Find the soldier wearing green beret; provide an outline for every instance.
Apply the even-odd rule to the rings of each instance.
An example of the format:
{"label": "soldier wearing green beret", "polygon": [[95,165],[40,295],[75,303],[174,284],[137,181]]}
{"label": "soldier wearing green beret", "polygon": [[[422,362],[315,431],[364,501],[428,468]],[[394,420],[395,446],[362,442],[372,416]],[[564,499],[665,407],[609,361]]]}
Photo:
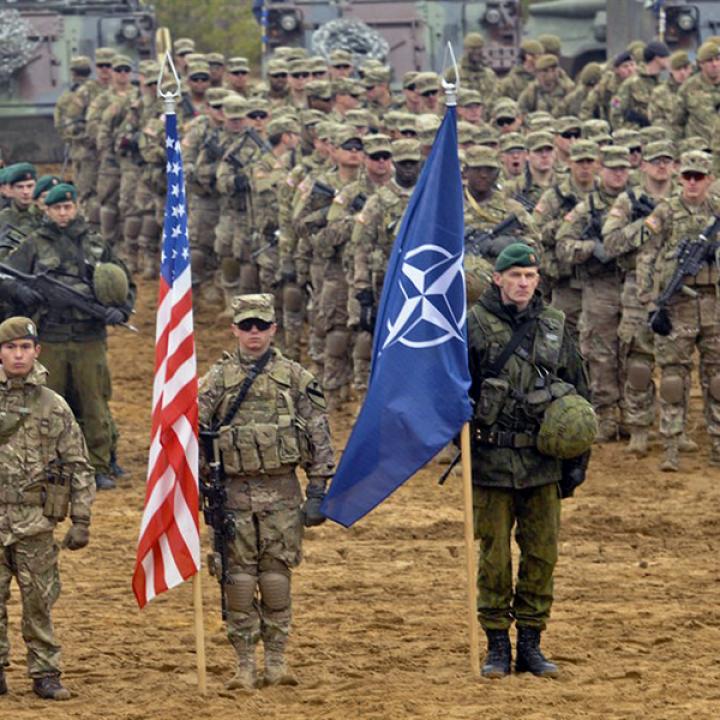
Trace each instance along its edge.
{"label": "soldier wearing green beret", "polygon": [[0,212],[10,205],[12,201],[10,193],[10,187],[6,179],[6,168],[2,167],[0,170]]}
{"label": "soldier wearing green beret", "polygon": [[518,99],[518,104],[522,113],[526,114],[540,110],[545,111],[555,116],[561,114],[563,101],[567,94],[575,87],[571,80],[571,88],[560,82],[560,72],[559,61],[555,55],[546,54],[540,56],[536,63],[536,79],[527,86]]}
{"label": "soldier wearing green beret", "polygon": [[0,555],[0,695],[8,692],[4,671],[9,662],[8,614],[7,609],[13,577],[20,588],[22,609],[22,633],[27,649],[27,666],[35,694],[47,700],[68,700],[71,693],[61,684],[60,651],[51,617],[51,610],[60,593],[58,549],[53,536],[55,526],[69,515],[72,522],[61,547],[74,551],[88,545],[90,518],[95,489],[85,441],[71,410],[63,398],[46,385],[48,371],[37,361],[40,351],[37,326],[30,318],[17,316],[6,319],[0,326],[0,543],[3,551]]}
{"label": "soldier wearing green beret", "polygon": [[[237,655],[237,671],[226,687],[250,693],[259,685],[256,670],[256,644],[262,639],[265,652],[264,685],[297,685],[297,680],[288,669],[285,654],[291,623],[291,574],[300,563],[303,528],[318,525],[326,520],[319,510],[328,481],[336,470],[323,392],[317,380],[307,371],[272,347],[276,329],[273,295],[267,294],[240,295],[233,300],[233,335],[238,345],[210,369],[199,382],[199,421],[202,428],[217,428],[219,449],[224,465],[227,507],[233,518],[234,534],[229,543],[228,582],[224,587],[227,611],[227,635]],[[253,376],[243,400],[233,414],[228,413],[240,386]],[[304,503],[296,468],[302,467],[308,480]]]}
{"label": "soldier wearing green beret", "polygon": [[34,209],[33,196],[36,185],[37,171],[33,164],[22,162],[4,168],[4,179],[9,190],[10,204],[0,211],[0,260],[4,259],[13,249],[17,247],[21,240],[35,229],[40,224],[41,216]]}
{"label": "soldier wearing green beret", "polygon": [[[587,398],[588,392],[582,361],[571,334],[566,331],[563,312],[545,304],[537,289],[540,281],[537,249],[520,242],[508,245],[496,259],[491,285],[468,311],[468,348],[474,410],[472,446],[474,524],[479,546],[478,587],[478,618],[487,635],[488,651],[482,669],[483,677],[502,678],[511,672],[511,649],[509,629],[514,620],[517,627],[516,672],[529,672],[542,677],[558,677],[558,667],[546,659],[540,649],[540,637],[549,619],[553,596],[553,571],[557,561],[561,497],[568,497],[583,482],[596,422]],[[514,525],[521,555],[516,583],[512,583],[511,534]]]}

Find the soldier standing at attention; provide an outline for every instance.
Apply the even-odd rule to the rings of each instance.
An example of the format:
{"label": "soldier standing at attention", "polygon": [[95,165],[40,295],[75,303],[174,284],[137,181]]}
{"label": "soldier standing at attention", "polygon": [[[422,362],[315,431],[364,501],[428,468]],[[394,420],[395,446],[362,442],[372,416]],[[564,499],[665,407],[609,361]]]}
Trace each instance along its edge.
{"label": "soldier standing at attention", "polygon": [[22,601],[22,632],[27,648],[27,665],[35,693],[43,699],[67,700],[71,694],[60,682],[60,647],[56,640],[50,612],[59,595],[58,548],[52,535],[56,524],[70,514],[72,524],[63,541],[63,547],[75,551],[88,545],[90,517],[95,488],[83,436],[67,403],[45,385],[47,370],[37,361],[40,351],[37,328],[30,318],[12,317],[0,324],[0,507],[0,681],[0,696],[8,691],[4,671],[9,662],[9,644],[6,606],[10,596],[10,585],[14,576],[20,588]]}
{"label": "soldier standing at attention", "polygon": [[[472,443],[474,526],[480,545],[478,576],[478,618],[488,638],[488,651],[481,674],[489,678],[500,678],[510,674],[511,652],[509,629],[514,619],[517,626],[516,670],[544,677],[558,677],[558,667],[544,657],[540,649],[540,636],[549,618],[553,597],[553,571],[557,561],[561,498],[570,497],[584,478],[597,421],[586,398],[589,393],[581,358],[570,333],[565,332],[564,313],[545,304],[537,290],[540,280],[537,251],[524,243],[512,243],[501,252],[494,265],[493,283],[468,312],[469,365],[472,381],[470,393],[475,403]],[[510,538],[514,524],[520,551],[518,578],[513,590]]]}
{"label": "soldier standing at attention", "polygon": [[[318,510],[335,467],[325,402],[320,385],[311,374],[271,346],[276,332],[273,295],[267,294],[238,295],[233,301],[233,334],[237,341],[236,351],[224,355],[199,382],[200,424],[202,428],[218,428],[218,445],[223,457],[228,509],[233,517],[235,533],[229,544],[228,582],[224,589],[227,606],[227,634],[238,656],[237,672],[226,687],[250,692],[257,687],[255,651],[261,637],[265,648],[264,685],[298,684],[286,665],[285,651],[291,624],[291,572],[300,563],[303,528],[321,524],[326,519]],[[302,466],[308,479],[305,503],[295,469]]]}

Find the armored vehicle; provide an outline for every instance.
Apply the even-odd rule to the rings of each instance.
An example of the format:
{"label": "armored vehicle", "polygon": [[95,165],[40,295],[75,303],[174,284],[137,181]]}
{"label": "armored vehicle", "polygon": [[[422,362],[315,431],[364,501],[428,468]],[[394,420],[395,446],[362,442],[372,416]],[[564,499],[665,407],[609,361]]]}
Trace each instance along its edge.
{"label": "armored vehicle", "polygon": [[70,84],[70,58],[78,53],[92,57],[96,47],[109,46],[136,59],[153,56],[156,25],[154,8],[138,0],[0,0],[0,144],[7,162],[24,159],[40,162],[62,162],[63,146],[53,127],[53,108],[59,96]]}

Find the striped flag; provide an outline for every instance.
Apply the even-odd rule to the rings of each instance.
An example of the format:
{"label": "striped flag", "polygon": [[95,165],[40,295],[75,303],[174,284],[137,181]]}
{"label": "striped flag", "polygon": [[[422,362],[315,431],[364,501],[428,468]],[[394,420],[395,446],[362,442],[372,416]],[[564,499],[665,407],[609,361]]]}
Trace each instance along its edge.
{"label": "striped flag", "polygon": [[145,505],[138,543],[136,564],[132,585],[140,608],[157,595],[179,584],[199,571],[200,563],[198,476],[198,390],[193,325],[190,256],[182,162],[176,114],[166,114],[167,194],[161,258],[161,271],[156,326],[156,342],[151,437]]}

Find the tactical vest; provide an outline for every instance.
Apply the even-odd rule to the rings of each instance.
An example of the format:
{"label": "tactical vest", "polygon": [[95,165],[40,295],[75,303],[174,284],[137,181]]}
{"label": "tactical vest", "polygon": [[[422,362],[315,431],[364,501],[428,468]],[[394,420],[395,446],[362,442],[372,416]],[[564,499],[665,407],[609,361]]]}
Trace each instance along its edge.
{"label": "tactical vest", "polygon": [[[257,377],[241,406],[230,424],[219,428],[219,447],[222,452],[225,470],[228,475],[268,475],[289,474],[297,465],[309,462],[311,457],[309,441],[304,422],[297,412],[292,397],[292,376],[289,364],[276,356],[272,361],[272,366]],[[227,391],[216,413],[217,417],[223,417],[246,376],[245,369],[235,362],[228,362],[223,369],[223,383]]]}

